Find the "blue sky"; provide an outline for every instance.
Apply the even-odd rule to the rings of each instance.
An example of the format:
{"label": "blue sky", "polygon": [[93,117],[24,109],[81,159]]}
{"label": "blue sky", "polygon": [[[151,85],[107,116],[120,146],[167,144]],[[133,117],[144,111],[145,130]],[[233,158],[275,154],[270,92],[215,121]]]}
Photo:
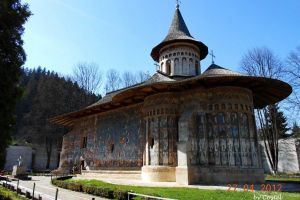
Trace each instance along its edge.
{"label": "blue sky", "polygon": [[[153,73],[155,69],[154,62],[150,56],[151,49],[163,39],[166,35],[175,10],[175,0],[89,0],[22,0],[28,3],[33,14],[25,25],[24,46],[27,56],[26,67],[33,68],[39,66],[67,75],[71,74],[73,66],[80,62],[93,62],[98,64],[103,71],[112,68],[122,71],[136,71],[141,70]],[[190,31],[193,36],[207,45],[209,49],[213,49],[216,56],[216,63],[224,67],[234,70],[239,70],[239,63],[242,56],[248,49],[265,46],[273,50],[275,54],[283,58],[300,43],[300,0],[254,0],[250,1],[242,0],[181,0],[181,12]],[[202,63],[202,70],[206,69],[211,62],[211,58],[207,57]]]}

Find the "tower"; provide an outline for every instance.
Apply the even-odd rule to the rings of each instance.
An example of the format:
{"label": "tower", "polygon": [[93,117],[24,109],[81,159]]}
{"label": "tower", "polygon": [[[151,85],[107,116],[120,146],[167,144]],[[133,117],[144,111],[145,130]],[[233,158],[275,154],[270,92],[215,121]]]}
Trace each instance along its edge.
{"label": "tower", "polygon": [[196,76],[202,73],[201,72],[200,61],[206,57],[208,53],[208,49],[206,45],[192,37],[189,31],[181,14],[178,3],[177,5],[174,16],[170,27],[167,35],[164,40],[152,49],[151,55],[154,60],[159,63],[159,71],[164,74],[173,77],[175,76],[186,77]]}

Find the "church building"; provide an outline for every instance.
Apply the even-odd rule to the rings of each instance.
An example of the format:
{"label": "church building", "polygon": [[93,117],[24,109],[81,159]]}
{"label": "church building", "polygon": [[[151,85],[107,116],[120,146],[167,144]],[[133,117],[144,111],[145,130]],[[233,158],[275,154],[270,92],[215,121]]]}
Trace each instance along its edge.
{"label": "church building", "polygon": [[176,182],[184,185],[202,183],[210,184],[227,183],[258,183],[264,181],[264,175],[258,143],[254,112],[255,109],[279,102],[288,96],[292,91],[290,85],[282,81],[274,79],[244,75],[219,66],[213,63],[202,73],[200,62],[208,55],[208,47],[203,43],[192,37],[177,5],[173,19],[167,35],[164,40],[152,49],[151,56],[159,65],[157,72],[149,79],[139,84],[108,93],[99,101],[81,110],[51,118],[50,122],[70,127],[70,131],[64,136],[59,170],[69,170],[76,166],[81,166],[83,173],[88,173],[107,170],[127,171],[134,170],[139,172],[143,181],[164,182]]}

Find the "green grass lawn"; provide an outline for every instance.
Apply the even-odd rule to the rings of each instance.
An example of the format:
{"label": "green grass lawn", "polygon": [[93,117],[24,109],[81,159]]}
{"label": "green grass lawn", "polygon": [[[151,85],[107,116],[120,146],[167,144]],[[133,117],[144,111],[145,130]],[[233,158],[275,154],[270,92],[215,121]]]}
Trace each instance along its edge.
{"label": "green grass lawn", "polygon": [[283,175],[278,174],[280,175],[266,175],[268,176],[264,179],[267,181],[281,181],[296,182],[300,183],[300,176],[294,176],[282,174]]}
{"label": "green grass lawn", "polygon": [[97,180],[72,180],[70,179],[66,181],[84,184],[88,185],[101,187],[108,188],[115,190],[125,190],[130,191],[136,193],[151,195],[156,196],[171,198],[183,200],[195,200],[208,199],[212,200],[216,199],[227,200],[253,200],[255,195],[281,195],[283,200],[300,199],[300,193],[273,192],[241,192],[243,191],[235,192],[228,192],[224,190],[209,190],[189,188],[182,188],[156,187],[150,187],[132,186],[120,185],[112,184]]}
{"label": "green grass lawn", "polygon": [[0,200],[4,199],[7,200],[26,200],[26,198],[18,196],[17,195],[16,193],[5,188],[4,187],[0,186]]}

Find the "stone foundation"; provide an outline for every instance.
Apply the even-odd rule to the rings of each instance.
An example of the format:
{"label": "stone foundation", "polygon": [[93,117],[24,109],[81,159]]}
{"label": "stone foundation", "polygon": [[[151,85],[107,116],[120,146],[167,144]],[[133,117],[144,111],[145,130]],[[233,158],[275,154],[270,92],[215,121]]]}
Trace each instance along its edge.
{"label": "stone foundation", "polygon": [[161,166],[143,166],[142,169],[142,180],[148,182],[175,182],[176,180],[175,173],[176,169],[175,167]]}
{"label": "stone foundation", "polygon": [[192,166],[188,167],[176,167],[176,182],[182,185],[199,184],[242,184],[249,183],[247,184],[264,183],[264,173],[263,169],[255,168],[252,169],[248,168],[243,169],[243,168],[220,167],[203,167]]}

